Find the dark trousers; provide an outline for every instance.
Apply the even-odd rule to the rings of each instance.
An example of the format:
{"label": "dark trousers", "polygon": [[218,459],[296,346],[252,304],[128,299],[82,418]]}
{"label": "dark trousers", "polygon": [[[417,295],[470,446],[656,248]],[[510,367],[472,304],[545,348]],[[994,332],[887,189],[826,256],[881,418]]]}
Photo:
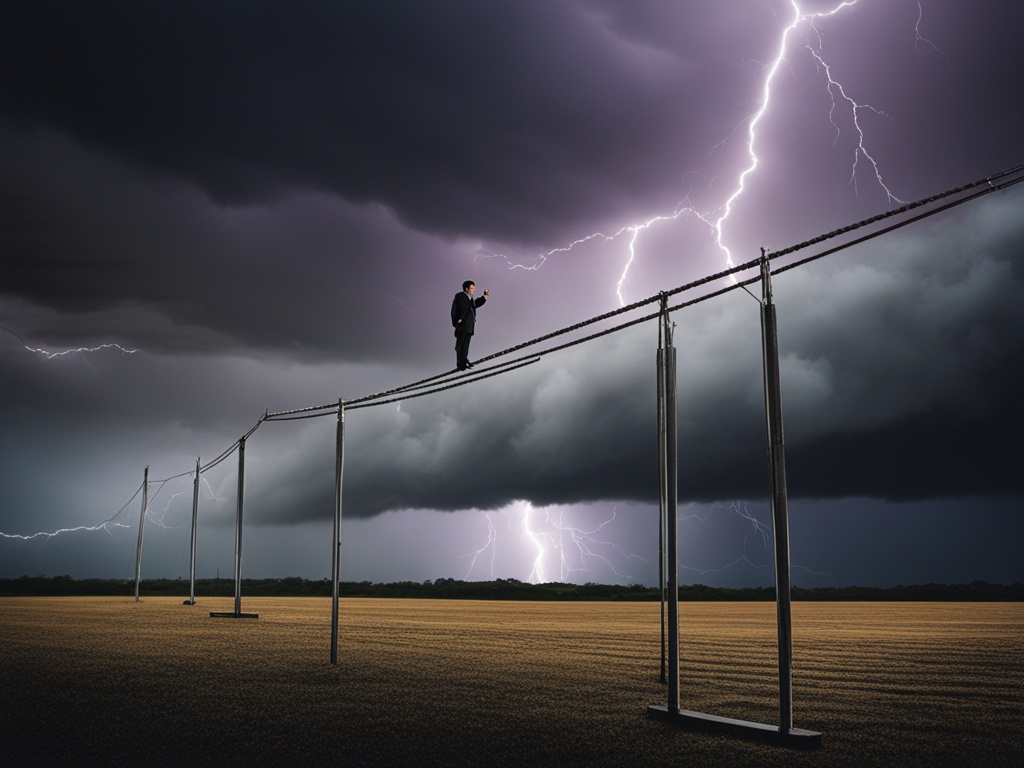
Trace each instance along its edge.
{"label": "dark trousers", "polygon": [[460,333],[462,334],[456,334],[456,343],[455,348],[457,355],[457,368],[461,370],[466,368],[468,363],[468,352],[473,334]]}

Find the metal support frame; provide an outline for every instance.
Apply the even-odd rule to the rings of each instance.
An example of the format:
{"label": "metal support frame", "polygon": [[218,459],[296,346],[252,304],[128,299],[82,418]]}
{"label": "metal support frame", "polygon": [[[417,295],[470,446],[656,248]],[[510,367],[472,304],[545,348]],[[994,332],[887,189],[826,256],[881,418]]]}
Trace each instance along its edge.
{"label": "metal support frame", "polygon": [[244,485],[244,461],[246,436],[239,439],[238,449],[239,453],[237,498],[236,515],[235,550],[235,595],[233,612],[211,612],[210,617],[249,618],[259,618],[257,613],[242,613],[241,608],[241,579],[243,515]]}
{"label": "metal support frame", "polygon": [[676,352],[673,342],[673,330],[666,308],[663,319],[665,338],[664,393],[665,438],[664,442],[666,471],[665,493],[666,501],[666,545],[669,636],[668,634],[668,706],[678,710],[680,698],[679,578],[678,573],[678,469],[677,446],[676,381]]}
{"label": "metal support frame", "polygon": [[763,361],[769,483],[774,535],[778,644],[779,706],[779,731],[788,732],[792,726],[792,644],[791,621],[791,584],[786,476],[779,361],[775,305],[772,300],[769,263],[762,250],[761,272],[762,284],[761,318],[763,345]]}
{"label": "metal support frame", "polygon": [[141,568],[145,515],[148,504],[148,474],[149,468],[147,464],[144,470],[144,478],[142,490],[142,499],[137,546],[135,591],[134,596],[136,604],[139,602],[140,592]]}
{"label": "metal support frame", "polygon": [[332,602],[331,649],[330,654],[331,664],[337,664],[339,618],[339,592],[341,549],[342,487],[344,460],[344,432],[345,424],[344,401],[339,397],[336,434],[336,457],[335,502],[332,544]]}
{"label": "metal support frame", "polygon": [[821,733],[792,728],[792,650],[788,516],[778,347],[775,311],[771,291],[769,262],[762,249],[761,271],[762,283],[761,320],[770,490],[774,529],[777,608],[780,714],[778,726],[726,718],[679,709],[679,668],[678,579],[676,512],[676,467],[675,359],[667,310],[662,310],[669,361],[664,372],[664,392],[659,386],[659,393],[663,396],[667,429],[664,443],[668,468],[669,617],[670,624],[669,693],[667,706],[650,705],[648,709],[648,717],[697,730],[729,734],[794,747],[813,749],[821,747]]}
{"label": "metal support frame", "polygon": [[666,585],[665,550],[666,528],[667,494],[666,435],[665,402],[665,370],[664,333],[665,319],[668,315],[667,306],[668,297],[663,293],[661,297],[661,309],[662,317],[658,323],[659,330],[657,358],[657,429],[659,464],[659,566],[661,649],[660,683],[667,683],[666,608]]}
{"label": "metal support frame", "polygon": [[194,479],[191,533],[190,540],[190,592],[189,597],[183,604],[191,605],[195,605],[196,554],[197,544],[197,520],[200,477],[200,459],[197,455],[196,467]]}

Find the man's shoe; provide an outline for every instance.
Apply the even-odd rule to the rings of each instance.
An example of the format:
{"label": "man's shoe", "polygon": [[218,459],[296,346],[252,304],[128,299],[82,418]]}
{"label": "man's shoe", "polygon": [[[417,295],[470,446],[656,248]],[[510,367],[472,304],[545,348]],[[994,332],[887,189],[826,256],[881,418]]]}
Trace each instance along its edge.
{"label": "man's shoe", "polygon": [[472,367],[473,369],[474,365],[473,363],[467,361],[465,365],[466,365],[466,367],[471,369]]}

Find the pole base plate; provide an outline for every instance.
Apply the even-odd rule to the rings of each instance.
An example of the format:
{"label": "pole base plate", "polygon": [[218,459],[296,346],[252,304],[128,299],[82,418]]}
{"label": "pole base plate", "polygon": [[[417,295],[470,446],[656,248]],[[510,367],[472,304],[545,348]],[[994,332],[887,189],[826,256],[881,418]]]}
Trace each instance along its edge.
{"label": "pole base plate", "polygon": [[811,750],[821,748],[821,733],[794,728],[785,733],[777,726],[716,716],[684,710],[670,709],[666,706],[650,705],[647,710],[648,717],[682,727],[704,732],[718,733],[795,748]]}

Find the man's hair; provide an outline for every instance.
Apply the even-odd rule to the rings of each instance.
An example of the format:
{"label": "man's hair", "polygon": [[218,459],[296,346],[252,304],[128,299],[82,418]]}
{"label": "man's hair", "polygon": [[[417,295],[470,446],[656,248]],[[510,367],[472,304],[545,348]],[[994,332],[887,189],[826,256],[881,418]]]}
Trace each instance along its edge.
{"label": "man's hair", "polygon": [[463,283],[462,287],[463,291],[468,291],[469,287],[475,285],[474,281],[468,280]]}

